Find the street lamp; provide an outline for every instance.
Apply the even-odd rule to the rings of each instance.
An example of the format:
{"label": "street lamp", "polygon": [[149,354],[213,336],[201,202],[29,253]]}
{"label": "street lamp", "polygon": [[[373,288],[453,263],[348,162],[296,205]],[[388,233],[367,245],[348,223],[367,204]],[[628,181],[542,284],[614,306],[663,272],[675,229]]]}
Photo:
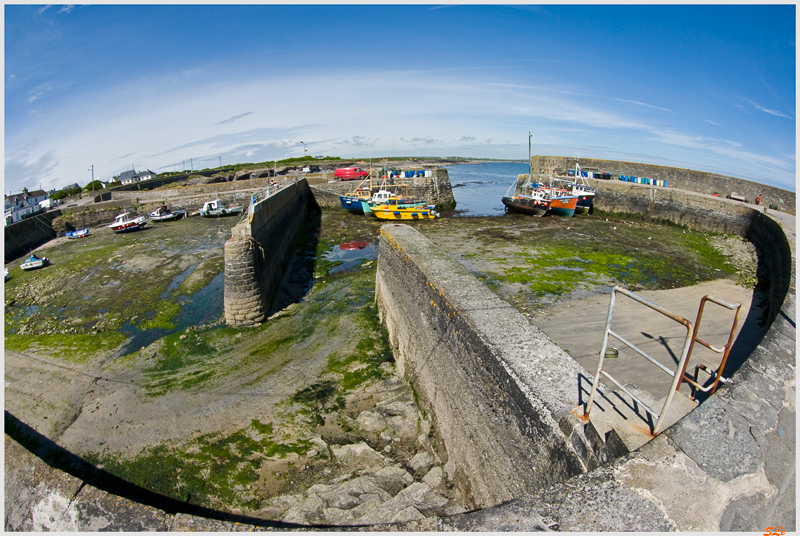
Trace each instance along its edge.
{"label": "street lamp", "polygon": [[304,162],[307,158],[307,149],[303,141],[300,141],[301,144],[303,144],[304,150]]}

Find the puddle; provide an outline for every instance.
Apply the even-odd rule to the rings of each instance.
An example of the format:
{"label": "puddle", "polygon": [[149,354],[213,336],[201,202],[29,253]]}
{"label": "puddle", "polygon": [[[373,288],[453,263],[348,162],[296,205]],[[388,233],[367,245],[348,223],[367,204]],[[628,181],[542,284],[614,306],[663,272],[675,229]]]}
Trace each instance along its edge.
{"label": "puddle", "polygon": [[365,261],[377,259],[378,253],[378,245],[365,242],[348,242],[334,246],[334,248],[323,255],[323,259],[329,261],[341,261],[341,264],[329,270],[329,274],[345,271],[351,269]]}
{"label": "puddle", "polygon": [[169,296],[173,290],[175,290],[194,270],[199,264],[195,264],[187,269],[181,274],[175,277],[168,287],[166,291],[160,294],[159,298],[165,298]]}
{"label": "puddle", "polygon": [[215,321],[223,314],[224,304],[224,272],[221,272],[204,288],[189,296],[178,296],[177,301],[181,307],[181,311],[173,320],[176,325],[175,329],[159,328],[142,330],[126,321],[119,330],[129,339],[124,347],[116,353],[116,357],[127,355],[151,344],[161,338],[191,326]]}

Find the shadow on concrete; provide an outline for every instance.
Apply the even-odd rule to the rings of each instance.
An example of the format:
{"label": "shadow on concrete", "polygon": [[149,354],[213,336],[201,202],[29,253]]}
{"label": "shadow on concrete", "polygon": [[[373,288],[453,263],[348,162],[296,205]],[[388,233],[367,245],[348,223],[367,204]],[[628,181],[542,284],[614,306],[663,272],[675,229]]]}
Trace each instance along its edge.
{"label": "shadow on concrete", "polygon": [[[68,474],[102,491],[142,504],[152,507],[173,515],[180,513],[204,518],[281,530],[296,529],[307,529],[311,526],[292,524],[223,512],[177,500],[148,490],[113,475],[89,463],[80,457],[68,451],[21,421],[5,409],[5,433],[30,452],[52,467]],[[317,524],[317,528],[325,528]],[[329,527],[341,529],[343,527]]]}

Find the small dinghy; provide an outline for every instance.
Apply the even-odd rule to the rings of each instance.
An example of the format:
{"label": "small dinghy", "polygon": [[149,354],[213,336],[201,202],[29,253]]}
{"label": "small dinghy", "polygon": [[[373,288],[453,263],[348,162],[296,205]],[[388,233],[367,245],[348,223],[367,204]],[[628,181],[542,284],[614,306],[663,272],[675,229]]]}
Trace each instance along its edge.
{"label": "small dinghy", "polygon": [[49,264],[51,262],[45,257],[39,257],[33,254],[31,254],[29,258],[24,261],[20,266],[21,269],[25,271],[41,268]]}
{"label": "small dinghy", "polygon": [[89,231],[88,227],[83,229],[80,229],[72,231],[66,232],[65,235],[68,238],[72,239],[83,238],[89,235]]}

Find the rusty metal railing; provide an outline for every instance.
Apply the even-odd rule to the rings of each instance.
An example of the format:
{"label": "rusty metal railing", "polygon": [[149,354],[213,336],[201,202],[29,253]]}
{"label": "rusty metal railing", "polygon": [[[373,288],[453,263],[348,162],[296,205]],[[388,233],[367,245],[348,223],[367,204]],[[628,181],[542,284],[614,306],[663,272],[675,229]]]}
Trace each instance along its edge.
{"label": "rusty metal railing", "polygon": [[[658,435],[670,405],[682,378],[682,374],[677,373],[685,369],[693,336],[693,324],[684,318],[674,314],[654,303],[621,287],[615,286],[612,290],[600,356],[589,399],[584,414],[584,419],[588,419],[591,411],[599,380],[600,374],[605,376],[645,409],[650,414],[658,420],[653,429],[653,436]],[[618,334],[611,330],[611,324],[617,292],[622,294],[648,307],[686,327],[687,331],[679,361],[675,371],[671,370]],[[609,335],[614,337],[656,366],[660,370],[673,377],[672,384],[659,414],[645,403],[602,368],[606,353]]]}
{"label": "rusty metal railing", "polygon": [[[720,382],[724,383],[728,381],[722,375],[732,344],[738,322],[742,303],[731,304],[706,294],[701,300],[687,357],[681,372],[677,388],[679,389],[682,381],[689,383],[692,389],[692,398],[698,390],[710,395],[715,392]],[[735,311],[734,319],[727,342],[720,349],[697,337],[705,305],[707,301]],[[724,354],[717,370],[710,370],[708,366],[704,364],[696,365],[694,378],[689,377],[685,372],[692,354],[695,341],[718,354]],[[715,380],[709,385],[703,388],[698,382],[699,370],[703,370]]]}

